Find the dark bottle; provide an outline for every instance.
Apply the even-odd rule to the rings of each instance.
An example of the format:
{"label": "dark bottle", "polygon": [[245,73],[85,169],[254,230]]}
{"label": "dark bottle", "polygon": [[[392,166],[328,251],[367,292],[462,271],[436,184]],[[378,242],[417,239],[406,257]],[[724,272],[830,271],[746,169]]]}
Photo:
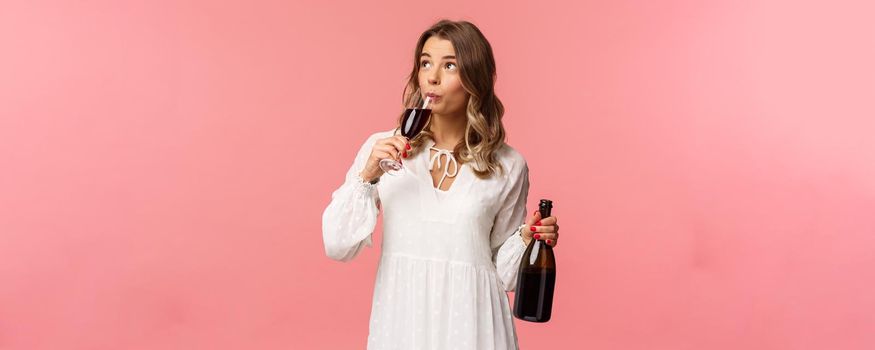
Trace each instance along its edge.
{"label": "dark bottle", "polygon": [[[550,320],[552,308],[556,273],[556,268],[553,250],[545,241],[533,239],[527,247],[520,263],[514,302],[513,316],[526,321],[537,322],[546,322]],[[539,206],[540,215],[542,219],[551,216],[552,204],[551,200],[541,199]]]}

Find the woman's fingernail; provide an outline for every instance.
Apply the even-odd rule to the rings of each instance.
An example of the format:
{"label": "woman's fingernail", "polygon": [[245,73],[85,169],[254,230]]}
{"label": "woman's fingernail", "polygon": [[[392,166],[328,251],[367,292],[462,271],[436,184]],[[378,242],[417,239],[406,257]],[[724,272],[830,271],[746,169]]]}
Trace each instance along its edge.
{"label": "woman's fingernail", "polygon": [[532,237],[535,239],[539,239],[540,237],[540,235],[538,234],[536,234]]}
{"label": "woman's fingernail", "polygon": [[541,221],[540,220],[536,222],[535,225],[537,226],[541,226]]}
{"label": "woman's fingernail", "polygon": [[535,230],[537,229],[533,226],[529,228],[531,229],[530,230],[533,232],[537,231]]}
{"label": "woman's fingernail", "polygon": [[406,145],[406,149],[409,150],[411,149],[411,147],[409,143],[407,144]]}
{"label": "woman's fingernail", "polygon": [[405,151],[401,154],[403,155],[401,156],[406,158],[407,156],[407,152]]}
{"label": "woman's fingernail", "polygon": [[547,241],[546,239],[547,244],[552,244],[552,240],[548,239]]}

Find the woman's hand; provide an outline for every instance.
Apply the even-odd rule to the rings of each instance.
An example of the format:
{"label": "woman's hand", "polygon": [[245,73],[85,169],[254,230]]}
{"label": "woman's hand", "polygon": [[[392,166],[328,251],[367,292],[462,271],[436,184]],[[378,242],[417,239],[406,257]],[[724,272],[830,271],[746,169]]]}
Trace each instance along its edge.
{"label": "woman's hand", "polygon": [[540,212],[536,210],[533,215],[529,216],[526,221],[526,225],[522,229],[522,233],[523,239],[526,245],[530,243],[532,239],[542,240],[552,247],[556,246],[559,235],[558,233],[559,227],[557,223],[557,217],[553,216],[542,218]]}
{"label": "woman's hand", "polygon": [[397,135],[377,140],[372,149],[365,166],[360,175],[366,181],[370,182],[378,178],[383,175],[384,171],[380,168],[379,163],[382,159],[393,159],[400,162],[400,159],[407,156],[406,151],[410,147],[407,138]]}

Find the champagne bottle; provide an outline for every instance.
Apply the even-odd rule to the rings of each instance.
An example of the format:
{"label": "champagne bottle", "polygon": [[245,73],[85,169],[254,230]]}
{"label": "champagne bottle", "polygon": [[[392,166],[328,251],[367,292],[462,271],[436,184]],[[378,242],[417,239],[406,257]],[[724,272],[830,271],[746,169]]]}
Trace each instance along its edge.
{"label": "champagne bottle", "polygon": [[[534,322],[546,322],[550,320],[553,300],[556,271],[555,260],[552,247],[542,240],[533,240],[528,245],[520,263],[514,300],[514,316],[522,320]],[[552,200],[541,199],[539,206],[539,210],[542,219],[551,216]]]}

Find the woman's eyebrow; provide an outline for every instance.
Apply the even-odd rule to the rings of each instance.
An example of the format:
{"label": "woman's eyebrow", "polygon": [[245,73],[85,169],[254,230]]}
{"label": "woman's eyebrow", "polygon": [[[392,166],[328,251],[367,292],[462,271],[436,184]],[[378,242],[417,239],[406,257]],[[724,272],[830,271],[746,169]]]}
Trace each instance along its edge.
{"label": "woman's eyebrow", "polygon": [[[453,55],[446,55],[448,56],[444,56],[443,59],[453,59],[457,58]],[[431,57],[431,55],[427,53],[423,52],[420,57],[422,56],[426,56]]]}

